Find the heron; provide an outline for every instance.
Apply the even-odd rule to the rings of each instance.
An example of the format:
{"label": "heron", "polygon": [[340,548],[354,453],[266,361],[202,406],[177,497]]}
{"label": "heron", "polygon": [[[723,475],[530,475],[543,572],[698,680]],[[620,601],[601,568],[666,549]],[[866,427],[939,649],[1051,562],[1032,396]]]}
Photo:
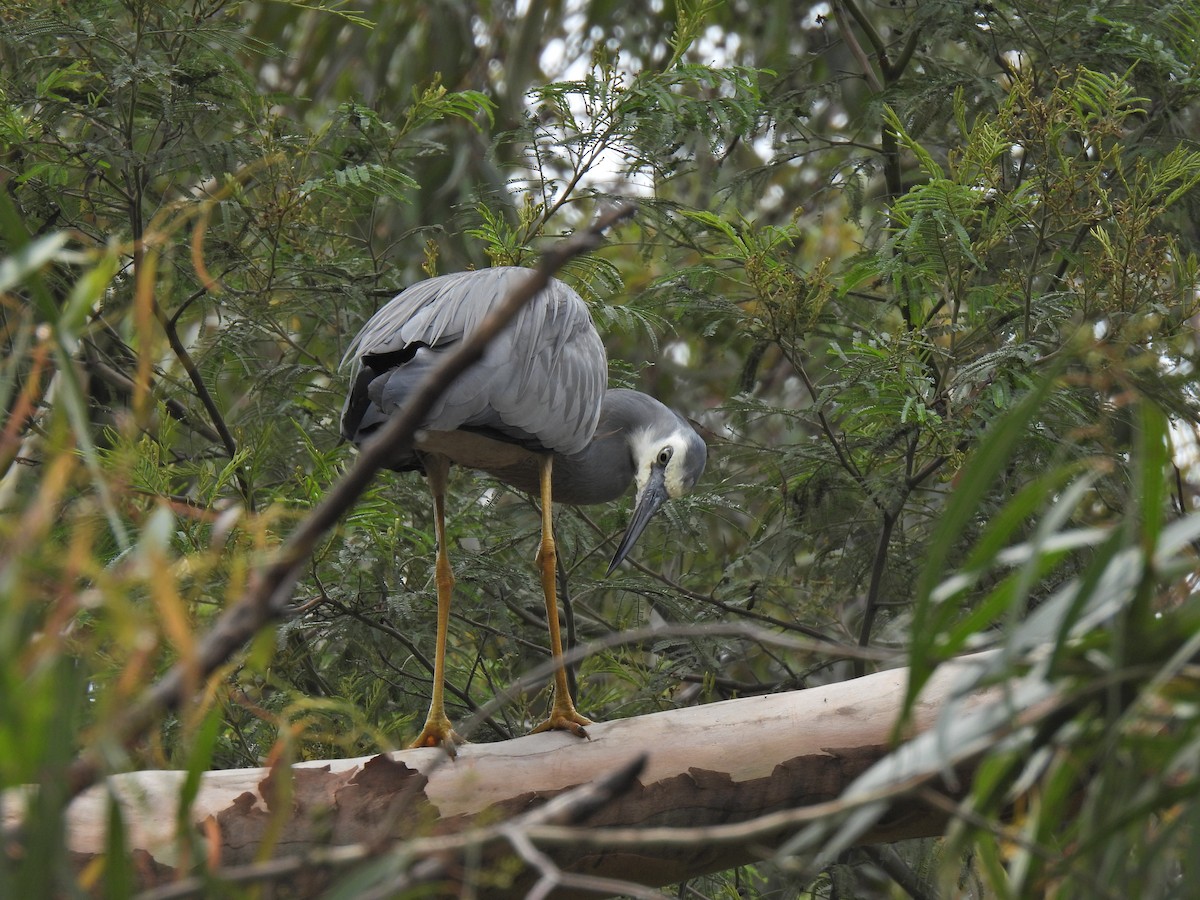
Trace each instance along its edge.
{"label": "heron", "polygon": [[[476,469],[540,499],[541,539],[537,553],[554,671],[553,698],[548,717],[530,733],[563,729],[583,738],[591,721],[577,711],[568,688],[559,626],[552,502],[576,505],[610,502],[636,485],[633,512],[605,575],[621,564],[659,507],[693,488],[706,464],[706,443],[684,417],[648,395],[630,389],[607,389],[607,355],[584,300],[564,283],[553,278],[490,343],[482,358],[459,376],[436,402],[412,440],[387,455],[390,470],[424,472],[433,498],[436,551],[437,622],[432,695],[425,726],[411,746],[452,748],[461,741],[444,709],[445,654],[454,582],[445,536],[445,498],[450,464]],[[343,363],[351,362],[350,385],[340,427],[345,438],[360,446],[405,406],[406,399],[445,353],[475,332],[487,312],[532,272],[518,267],[499,267],[433,277],[408,287],[377,311],[350,344]]]}

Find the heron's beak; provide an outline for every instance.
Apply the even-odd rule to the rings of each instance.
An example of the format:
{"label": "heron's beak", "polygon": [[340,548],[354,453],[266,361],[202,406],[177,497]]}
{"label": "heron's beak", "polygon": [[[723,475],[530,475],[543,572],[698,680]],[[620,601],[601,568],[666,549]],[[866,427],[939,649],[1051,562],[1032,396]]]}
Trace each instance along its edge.
{"label": "heron's beak", "polygon": [[653,466],[649,477],[638,494],[632,516],[606,573],[606,578],[623,561],[654,514],[669,497],[665,485],[664,467]]}

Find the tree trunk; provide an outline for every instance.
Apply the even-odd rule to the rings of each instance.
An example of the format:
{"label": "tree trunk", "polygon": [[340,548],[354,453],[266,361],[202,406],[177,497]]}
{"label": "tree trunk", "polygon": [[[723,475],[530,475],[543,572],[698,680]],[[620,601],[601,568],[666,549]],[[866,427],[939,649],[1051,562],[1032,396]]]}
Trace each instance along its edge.
{"label": "tree trunk", "polygon": [[[669,711],[590,726],[587,741],[565,733],[538,734],[499,743],[462,745],[453,761],[440,750],[424,749],[272,768],[206,772],[186,820],[193,833],[180,841],[176,828],[183,771],[145,771],[116,775],[78,797],[68,810],[69,846],[82,866],[105,853],[110,793],[119,799],[138,878],[143,887],[160,885],[160,897],[182,894],[189,883],[165,887],[195,868],[187,852],[203,852],[208,868],[239,879],[284,878],[300,896],[324,888],[345,865],[393,850],[404,840],[423,862],[393,884],[422,880],[454,883],[486,872],[501,894],[517,894],[541,879],[561,888],[586,887],[596,878],[623,879],[645,885],[662,885],[760,859],[804,823],[793,821],[710,834],[701,830],[837,800],[852,781],[893,749],[892,734],[907,683],[907,669],[895,669],[828,686]],[[858,843],[872,843],[939,834],[945,816],[911,798],[895,801]],[[928,729],[952,696],[964,664],[943,665],[919,698],[907,737]],[[577,822],[593,828],[669,826],[686,830],[671,842],[616,840],[606,846],[569,840],[565,826]],[[570,790],[618,771],[637,774],[605,794],[575,803]],[[7,831],[19,823],[11,796],[3,805]],[[963,709],[978,707],[987,693],[966,698]],[[513,836],[523,831],[537,852]],[[561,810],[546,801],[565,795]],[[525,859],[503,867],[501,857]]]}

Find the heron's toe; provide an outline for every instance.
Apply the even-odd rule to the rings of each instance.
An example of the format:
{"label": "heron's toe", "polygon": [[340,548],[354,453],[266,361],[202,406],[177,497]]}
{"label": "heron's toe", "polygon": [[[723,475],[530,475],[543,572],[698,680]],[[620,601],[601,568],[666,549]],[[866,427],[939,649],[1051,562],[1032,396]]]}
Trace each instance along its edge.
{"label": "heron's toe", "polygon": [[572,706],[562,709],[554,709],[546,720],[531,730],[531,734],[560,730],[569,732],[580,738],[590,738],[584,726],[591,725],[593,721],[578,713]]}
{"label": "heron's toe", "polygon": [[441,721],[427,721],[420,735],[408,745],[409,749],[441,747],[452,759],[457,757],[457,745],[465,743],[464,739],[456,733],[448,720]]}

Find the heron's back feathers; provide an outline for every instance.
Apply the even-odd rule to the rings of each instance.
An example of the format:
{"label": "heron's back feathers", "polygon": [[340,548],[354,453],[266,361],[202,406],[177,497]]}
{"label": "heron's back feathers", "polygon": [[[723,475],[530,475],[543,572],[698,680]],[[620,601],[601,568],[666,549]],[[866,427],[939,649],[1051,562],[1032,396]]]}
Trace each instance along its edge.
{"label": "heron's back feathers", "polygon": [[[422,426],[429,431],[451,432],[464,428],[527,447],[571,454],[584,449],[596,428],[607,379],[607,358],[584,301],[563,283],[553,279],[548,287],[521,310],[511,324],[492,340],[480,361],[461,374],[437,402]],[[525,269],[506,267],[443,276],[414,284],[378,311],[353,341],[345,357],[353,362],[352,387],[343,411],[342,430],[346,438],[359,444],[400,408],[443,353],[477,330],[490,309],[532,273]],[[419,468],[411,448],[397,448],[394,468]]]}
{"label": "heron's back feathers", "polygon": [[[607,389],[607,358],[584,301],[566,285],[553,279],[488,346],[481,360],[462,373],[443,394],[424,421],[414,443],[394,448],[388,465],[396,470],[422,469],[421,453],[439,453],[460,466],[481,470],[521,490],[536,494],[539,489],[538,453],[554,453],[553,499],[570,504],[594,504],[616,499],[635,482],[641,489],[657,459],[671,497],[690,489],[704,469],[706,452],[703,440],[681,416],[652,397],[632,390]],[[353,363],[351,389],[343,408],[342,435],[359,445],[396,414],[445,353],[478,330],[489,310],[531,274],[521,268],[497,268],[433,278],[412,286],[380,309],[352,342],[345,358]]]}

